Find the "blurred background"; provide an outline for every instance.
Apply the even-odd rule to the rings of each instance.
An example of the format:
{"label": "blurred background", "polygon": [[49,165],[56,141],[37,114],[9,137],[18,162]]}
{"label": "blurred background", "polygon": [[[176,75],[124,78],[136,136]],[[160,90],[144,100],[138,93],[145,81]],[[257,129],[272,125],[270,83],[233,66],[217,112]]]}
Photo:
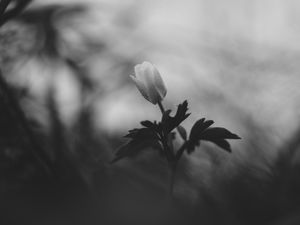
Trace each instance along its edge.
{"label": "blurred background", "polygon": [[[300,122],[300,41],[300,2],[293,0],[184,0],[129,0],[45,1],[36,0],[30,2],[23,12],[2,26],[0,30],[0,67],[14,97],[22,109],[27,124],[24,129],[8,99],[6,91],[0,91],[0,120],[1,175],[0,190],[4,200],[2,206],[6,219],[18,223],[15,214],[37,224],[87,224],[99,222],[103,224],[270,224],[299,224],[300,198],[299,162]],[[150,61],[159,69],[168,90],[164,106],[175,111],[178,104],[188,99],[191,115],[184,125],[188,130],[196,120],[203,117],[214,120],[217,126],[223,126],[242,137],[240,141],[231,141],[232,153],[224,152],[213,145],[204,143],[194,154],[185,156],[178,169],[174,192],[177,203],[171,207],[160,202],[167,189],[168,172],[164,161],[150,151],[131,159],[125,159],[115,164],[109,164],[117,148],[126,141],[122,138],[128,130],[139,126],[141,120],[157,120],[160,116],[159,109],[143,99],[128,76],[134,73],[134,66],[145,61]],[[47,168],[56,177],[45,175],[42,168]],[[42,203],[47,206],[47,210],[36,209]],[[75,211],[85,216],[72,218]]]}

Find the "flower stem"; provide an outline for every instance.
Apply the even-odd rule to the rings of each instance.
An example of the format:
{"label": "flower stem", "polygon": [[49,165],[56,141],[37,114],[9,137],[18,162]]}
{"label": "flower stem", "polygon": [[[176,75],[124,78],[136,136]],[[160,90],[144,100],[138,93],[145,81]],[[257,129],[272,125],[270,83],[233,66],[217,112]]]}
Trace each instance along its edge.
{"label": "flower stem", "polygon": [[[179,149],[176,154],[175,159],[175,160],[179,161],[179,160],[184,152],[184,151],[187,146],[187,142],[185,141],[181,147]],[[160,102],[159,100],[158,105],[162,114],[164,114],[165,110],[163,105],[161,101]],[[177,130],[179,129],[177,128],[176,128]]]}
{"label": "flower stem", "polygon": [[177,162],[175,161],[173,162],[169,162],[170,179],[169,188],[169,193],[172,200],[173,198],[173,193],[175,180],[176,170]]}
{"label": "flower stem", "polygon": [[187,142],[186,140],[178,150],[175,157],[178,162],[179,160],[184,152],[184,151],[187,146]]}
{"label": "flower stem", "polygon": [[[173,199],[173,193],[175,178],[177,162],[174,153],[172,155],[173,150],[172,147],[170,145],[169,147],[165,141],[166,147],[165,145],[166,151],[170,151],[171,155],[167,158],[168,160],[169,170],[170,174],[169,191],[170,198]],[[162,114],[164,114],[165,110],[163,105],[161,101],[160,102],[159,100],[158,105]],[[169,149],[170,147],[171,147],[171,149]]]}
{"label": "flower stem", "polygon": [[158,105],[162,114],[164,114],[165,111],[164,106],[163,106],[161,101],[158,101]]}

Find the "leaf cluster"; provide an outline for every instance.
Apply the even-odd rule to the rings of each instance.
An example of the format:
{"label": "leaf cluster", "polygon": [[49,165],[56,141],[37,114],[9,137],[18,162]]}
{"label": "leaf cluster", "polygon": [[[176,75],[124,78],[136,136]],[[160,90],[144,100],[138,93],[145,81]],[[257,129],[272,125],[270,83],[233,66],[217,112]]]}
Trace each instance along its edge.
{"label": "leaf cluster", "polygon": [[[115,157],[111,162],[115,162],[125,157],[133,157],[137,155],[145,149],[151,148],[159,151],[160,155],[166,158],[169,162],[178,161],[185,150],[186,151],[191,154],[202,141],[208,141],[213,143],[228,152],[231,152],[231,148],[227,139],[240,139],[239,136],[222,127],[210,127],[214,122],[211,120],[207,120],[204,118],[198,120],[192,127],[188,136],[185,128],[180,124],[189,117],[190,113],[188,113],[188,102],[185,100],[184,102],[178,105],[177,110],[174,116],[171,116],[171,110],[166,110],[163,114],[160,122],[155,121],[153,122],[146,120],[141,122],[142,128],[136,128],[128,131],[130,132],[124,137],[130,139],[127,143],[119,148],[115,155]],[[184,141],[184,143],[179,150],[175,151],[173,147],[172,142],[176,134],[174,131],[175,129]]]}

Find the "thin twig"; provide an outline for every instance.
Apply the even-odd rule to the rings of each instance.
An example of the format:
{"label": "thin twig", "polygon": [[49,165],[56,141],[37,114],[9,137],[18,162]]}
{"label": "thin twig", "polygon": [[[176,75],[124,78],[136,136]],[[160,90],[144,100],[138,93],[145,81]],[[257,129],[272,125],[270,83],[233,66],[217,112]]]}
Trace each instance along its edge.
{"label": "thin twig", "polygon": [[9,4],[10,4],[11,0],[1,0],[0,3],[0,17],[1,19],[5,11]]}
{"label": "thin twig", "polygon": [[9,20],[15,17],[20,14],[23,10],[32,0],[27,0],[17,1],[15,5],[12,9],[6,10],[7,6],[10,4],[11,0],[2,0],[0,3],[0,7],[2,2],[3,2],[3,9],[1,6],[0,10],[4,10],[0,15],[0,26],[1,26]]}

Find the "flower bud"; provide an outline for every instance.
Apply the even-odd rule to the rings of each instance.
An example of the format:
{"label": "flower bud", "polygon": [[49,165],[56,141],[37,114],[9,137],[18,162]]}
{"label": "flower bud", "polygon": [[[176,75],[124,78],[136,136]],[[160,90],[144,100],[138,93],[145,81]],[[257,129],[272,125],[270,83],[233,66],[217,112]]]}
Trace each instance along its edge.
{"label": "flower bud", "polygon": [[161,101],[166,95],[167,91],[164,83],[159,72],[151,63],[147,62],[143,62],[142,64],[139,64],[135,66],[135,75],[130,75],[136,86],[145,99],[151,102],[151,103],[156,104]]}

